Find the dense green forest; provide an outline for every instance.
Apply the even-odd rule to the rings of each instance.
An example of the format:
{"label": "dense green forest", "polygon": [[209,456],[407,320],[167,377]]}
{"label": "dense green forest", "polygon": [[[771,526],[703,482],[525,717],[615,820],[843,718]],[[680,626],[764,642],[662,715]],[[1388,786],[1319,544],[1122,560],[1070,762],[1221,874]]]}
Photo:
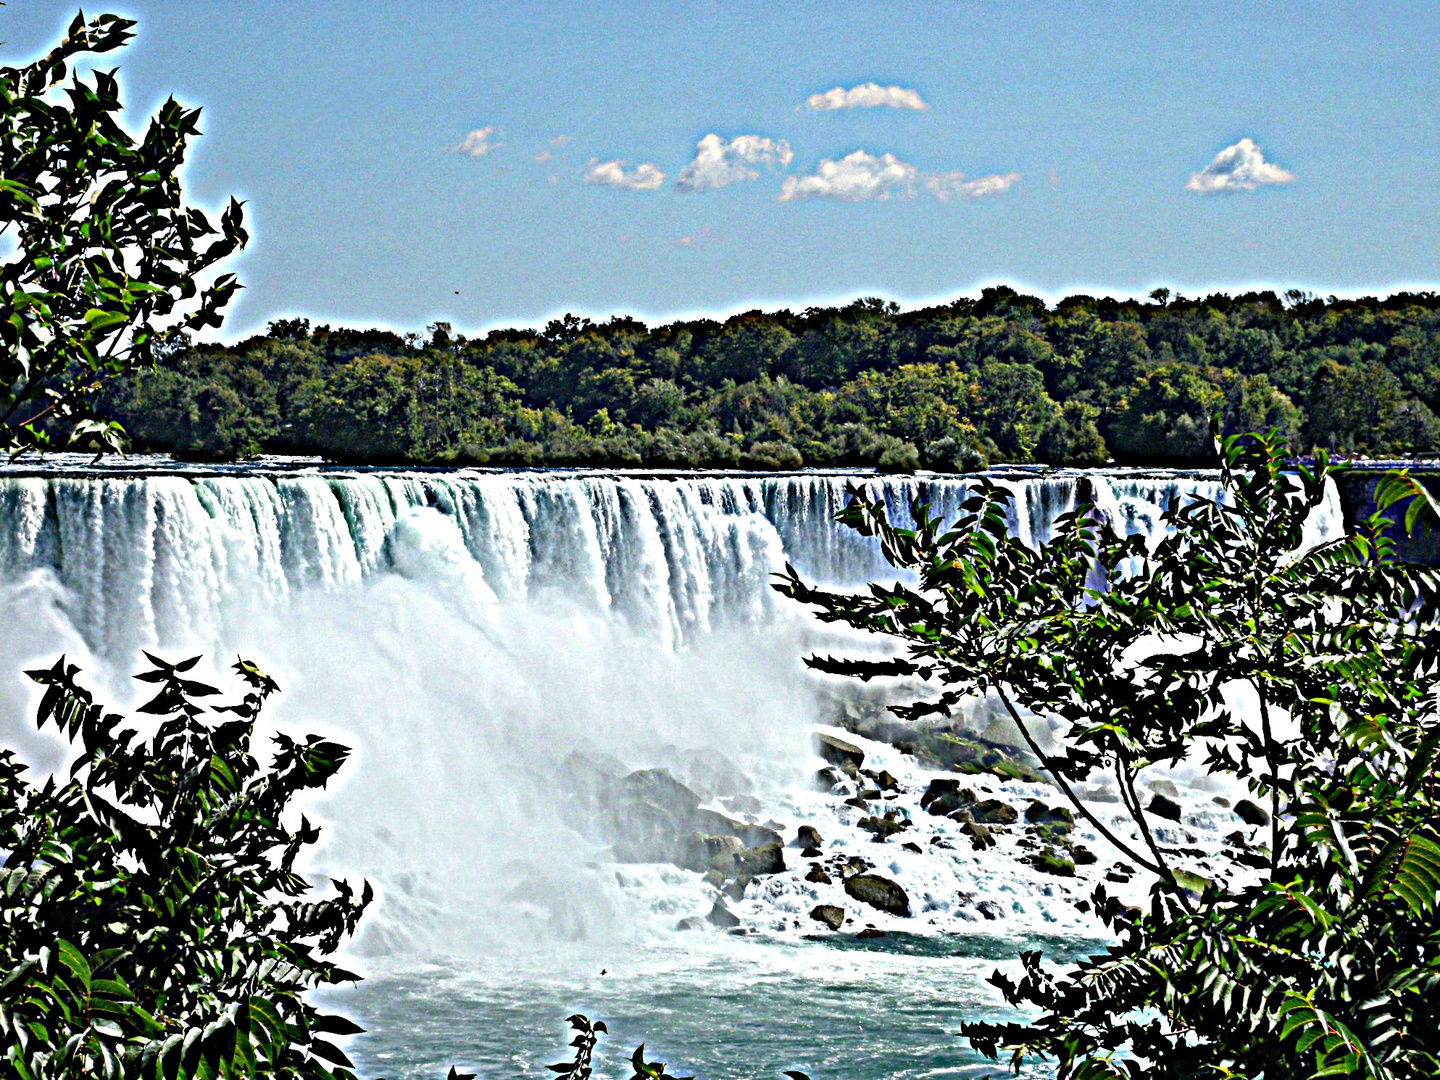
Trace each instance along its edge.
{"label": "dense green forest", "polygon": [[997,286],[974,298],[909,312],[876,298],[803,311],[749,312],[724,320],[679,321],[652,328],[624,316],[599,323],[566,315],[539,331],[510,329],[467,340],[440,322],[423,335],[314,326],[302,318],[271,322],[267,333],[230,346],[194,345],[169,351],[157,369],[129,375],[107,387],[102,408],[126,426],[137,447],[202,458],[232,458],[264,452],[318,454],[333,460],[513,465],[570,464],[786,469],[804,466],[871,465],[890,470],[968,470],[997,462],[1209,464],[1209,417],[1218,412],[1228,433],[1275,428],[1301,445],[1352,455],[1424,455],[1440,449],[1440,293],[1416,293],[1352,300],[1263,292],[1186,299],[1158,289],[1146,303],[1074,295],[1055,305]]}

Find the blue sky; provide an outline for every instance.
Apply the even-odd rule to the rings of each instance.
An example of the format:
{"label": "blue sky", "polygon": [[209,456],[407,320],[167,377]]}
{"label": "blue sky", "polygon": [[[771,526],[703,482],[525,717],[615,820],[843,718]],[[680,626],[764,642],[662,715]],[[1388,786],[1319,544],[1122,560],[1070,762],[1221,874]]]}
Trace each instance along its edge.
{"label": "blue sky", "polygon": [[[132,114],[172,93],[205,109],[204,134],[185,179],[202,206],[234,193],[247,200],[253,241],[237,268],[247,287],[223,335],[232,338],[281,315],[415,330],[443,318],[465,331],[538,322],[563,311],[662,317],[883,296],[909,305],[957,296],[999,280],[1055,298],[1071,292],[1145,293],[1158,284],[1193,292],[1266,285],[1345,294],[1437,285],[1440,230],[1440,4],[1050,3],[950,0],[944,3],[383,3],[139,0],[109,8],[140,20],[138,41],[117,57]],[[55,39],[75,8],[46,0],[16,0],[0,10],[4,59],[26,58]],[[806,102],[829,91],[842,108],[811,108]],[[711,149],[677,186],[703,138]]]}

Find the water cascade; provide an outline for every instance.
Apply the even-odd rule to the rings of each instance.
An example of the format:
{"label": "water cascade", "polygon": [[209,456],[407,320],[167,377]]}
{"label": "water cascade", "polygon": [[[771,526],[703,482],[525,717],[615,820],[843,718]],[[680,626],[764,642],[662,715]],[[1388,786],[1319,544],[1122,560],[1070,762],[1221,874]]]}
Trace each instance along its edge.
{"label": "water cascade", "polygon": [[[17,672],[66,651],[107,701],[129,703],[142,647],[174,656],[203,652],[217,670],[242,652],[276,676],[284,689],[268,722],[289,732],[331,733],[356,748],[345,779],[313,811],[328,827],[316,870],[370,876],[383,897],[360,944],[370,957],[485,956],[549,940],[614,966],[618,941],[647,941],[643,957],[679,978],[706,949],[716,979],[748,983],[736,956],[767,970],[808,954],[754,950],[724,934],[675,934],[676,924],[704,915],[715,895],[697,872],[662,863],[617,863],[579,818],[571,785],[576,760],[608,780],[634,769],[666,767],[717,810],[794,834],[799,823],[813,824],[832,853],[861,855],[910,894],[911,917],[857,909],[835,885],[816,885],[794,847],[786,848],[787,872],[756,879],[730,905],[750,930],[797,944],[817,928],[807,915],[817,902],[851,905],[851,923],[926,934],[1093,935],[1095,927],[1072,902],[1090,887],[1042,876],[1017,861],[1013,838],[976,853],[949,820],[928,816],[918,803],[928,776],[894,747],[861,739],[870,765],[898,777],[902,791],[889,805],[917,825],[897,842],[877,846],[837,791],[816,792],[812,731],[829,719],[799,662],[821,631],[768,585],[787,559],[811,579],[845,585],[891,576],[874,544],[834,524],[850,482],[876,486],[900,521],[917,497],[948,519],[974,487],[963,478],[838,475],[620,475],[582,472],[368,471],[270,466],[184,469],[145,461],[96,470],[67,461],[0,479],[0,739],[42,765],[58,763],[58,746],[32,731],[33,694]],[[1161,510],[1171,499],[1219,493],[1215,475],[1017,471],[993,476],[1014,493],[1011,530],[1032,545],[1047,541],[1058,516],[1092,502],[1128,532],[1156,536]],[[1186,791],[1173,842],[1215,846],[1232,826],[1206,793]],[[976,793],[1015,803],[1051,794],[1042,785],[975,777]],[[1309,524],[1316,542],[1344,528],[1334,491]],[[558,995],[550,959],[513,996]],[[508,1008],[503,978],[481,1011]],[[406,1059],[407,1075],[426,1075],[428,1066]],[[793,984],[803,1006],[809,972]]]}

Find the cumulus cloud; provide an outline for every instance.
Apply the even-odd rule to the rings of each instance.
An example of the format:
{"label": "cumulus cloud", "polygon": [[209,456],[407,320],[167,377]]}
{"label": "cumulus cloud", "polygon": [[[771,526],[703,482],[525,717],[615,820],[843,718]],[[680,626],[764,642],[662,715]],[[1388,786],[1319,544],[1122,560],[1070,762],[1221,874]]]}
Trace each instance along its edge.
{"label": "cumulus cloud", "polygon": [[831,111],[856,108],[886,107],[900,109],[925,110],[928,106],[917,91],[893,85],[883,86],[873,82],[867,82],[848,89],[837,87],[822,93],[813,94],[806,101],[804,106],[812,111]]}
{"label": "cumulus cloud", "polygon": [[497,131],[496,127],[492,125],[470,131],[461,142],[451,148],[456,152],[474,158],[482,157],[489,153],[496,145],[492,140]]}
{"label": "cumulus cloud", "polygon": [[923,175],[922,182],[925,190],[941,201],[973,199],[1005,192],[1021,179],[1021,174],[1014,172],[970,178],[959,172],[942,172]]}
{"label": "cumulus cloud", "polygon": [[858,150],[838,160],[822,159],[813,174],[785,178],[779,196],[779,201],[794,201],[816,198],[830,198],[852,202],[910,198],[921,190],[941,201],[977,198],[1006,191],[1020,179],[1019,173],[998,174],[970,179],[960,172],[924,172],[888,153],[877,156]]}
{"label": "cumulus cloud", "polygon": [[876,157],[863,150],[857,150],[839,160],[822,159],[814,172],[808,175],[787,177],[782,185],[779,201],[791,201],[815,198],[831,198],[847,201],[885,200],[894,196],[905,197],[911,193],[918,174],[917,168],[888,153]]}
{"label": "cumulus cloud", "polygon": [[618,160],[602,161],[592,159],[582,174],[583,183],[609,186],[629,190],[653,190],[659,188],[666,178],[666,174],[655,165],[648,163],[642,163],[629,170],[624,167],[624,163]]}
{"label": "cumulus cloud", "polygon": [[1296,179],[1294,174],[1264,159],[1261,149],[1251,138],[1242,138],[1236,143],[1220,151],[1204,170],[1192,174],[1186,185],[1186,190],[1204,194],[1213,194],[1252,190],[1261,185],[1287,183]]}
{"label": "cumulus cloud", "polygon": [[773,140],[755,135],[742,135],[728,141],[712,132],[697,143],[695,158],[677,175],[676,188],[683,192],[697,192],[724,187],[737,182],[756,180],[759,175],[759,167],[771,168],[788,166],[794,155],[785,140]]}

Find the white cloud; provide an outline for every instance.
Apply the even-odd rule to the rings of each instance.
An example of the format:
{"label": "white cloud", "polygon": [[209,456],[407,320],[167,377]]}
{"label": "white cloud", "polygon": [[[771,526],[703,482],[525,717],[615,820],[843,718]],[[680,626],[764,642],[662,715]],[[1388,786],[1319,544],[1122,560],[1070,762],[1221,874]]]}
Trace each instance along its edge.
{"label": "white cloud", "polygon": [[565,134],[561,134],[550,139],[550,145],[557,148],[562,147],[573,141],[573,137]]}
{"label": "white cloud", "polygon": [[804,103],[811,111],[830,111],[857,108],[887,107],[901,109],[926,110],[928,106],[917,91],[893,85],[883,87],[873,82],[867,82],[848,89],[837,87],[825,92],[813,94]]}
{"label": "white cloud", "polygon": [[906,197],[911,194],[918,174],[916,168],[887,153],[876,157],[862,150],[858,150],[838,160],[822,159],[813,174],[787,177],[782,185],[779,201],[791,201],[815,198],[832,198],[848,201],[884,200],[893,196]]}
{"label": "white cloud", "polygon": [[474,158],[485,156],[497,145],[491,141],[497,130],[493,125],[470,131],[461,142],[452,147],[453,151]]}
{"label": "white cloud", "polygon": [[1206,194],[1212,194],[1251,190],[1261,185],[1287,183],[1296,179],[1294,174],[1264,159],[1261,149],[1251,138],[1242,138],[1236,143],[1219,152],[1209,165],[1199,172],[1192,174],[1186,185],[1186,190]]}
{"label": "white cloud", "polygon": [[714,133],[704,136],[697,145],[695,157],[678,175],[675,186],[682,192],[697,192],[724,187],[737,182],[755,180],[759,175],[758,165],[768,168],[788,166],[794,155],[785,140],[772,140],[755,135],[742,135],[728,141]]}
{"label": "white cloud", "polygon": [[536,164],[542,164],[552,159],[553,155],[550,151],[542,151],[533,156]]}
{"label": "white cloud", "polygon": [[838,160],[822,159],[813,174],[785,178],[779,196],[779,201],[794,201],[815,198],[831,198],[851,202],[909,198],[922,190],[941,201],[977,198],[1006,191],[1020,179],[1019,173],[997,174],[971,179],[958,172],[923,172],[890,154],[872,155],[863,150],[858,150]]}
{"label": "white cloud", "polygon": [[627,171],[621,161],[615,160],[602,162],[592,159],[582,175],[584,183],[610,186],[630,190],[653,190],[661,187],[667,175],[654,164],[642,163]]}
{"label": "white cloud", "polygon": [[990,175],[969,179],[961,172],[943,172],[923,175],[924,188],[939,201],[973,199],[1005,192],[1021,179],[1021,174],[1014,172]]}

